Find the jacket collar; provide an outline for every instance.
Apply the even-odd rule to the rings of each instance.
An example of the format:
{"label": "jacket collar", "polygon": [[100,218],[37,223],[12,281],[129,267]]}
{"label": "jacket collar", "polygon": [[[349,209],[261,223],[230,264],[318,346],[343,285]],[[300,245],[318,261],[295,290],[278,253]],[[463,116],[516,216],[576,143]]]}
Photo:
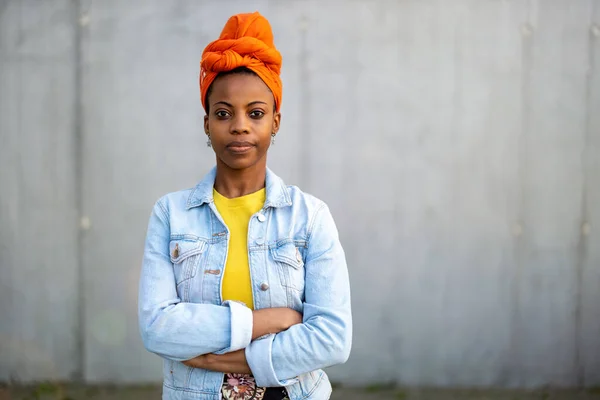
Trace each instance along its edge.
{"label": "jacket collar", "polygon": [[[288,189],[280,178],[267,167],[266,174],[266,200],[263,208],[273,207],[276,208],[290,206],[292,203]],[[200,206],[206,203],[210,203],[214,202],[213,195],[213,190],[216,174],[216,167],[213,167],[209,173],[198,183],[192,191],[188,199],[186,208],[189,209]]]}

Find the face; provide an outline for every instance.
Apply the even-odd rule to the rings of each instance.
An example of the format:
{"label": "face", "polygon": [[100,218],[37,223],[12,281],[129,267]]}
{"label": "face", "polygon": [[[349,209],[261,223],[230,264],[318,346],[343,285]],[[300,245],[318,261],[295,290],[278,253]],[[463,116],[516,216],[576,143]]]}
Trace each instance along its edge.
{"label": "face", "polygon": [[217,163],[235,170],[240,170],[259,165],[266,165],[266,154],[271,142],[271,135],[278,132],[281,115],[274,112],[274,98],[267,85],[257,76],[245,73],[220,76],[212,84],[211,91],[207,99],[210,110],[204,121],[205,132],[210,135],[210,139],[217,158]]}

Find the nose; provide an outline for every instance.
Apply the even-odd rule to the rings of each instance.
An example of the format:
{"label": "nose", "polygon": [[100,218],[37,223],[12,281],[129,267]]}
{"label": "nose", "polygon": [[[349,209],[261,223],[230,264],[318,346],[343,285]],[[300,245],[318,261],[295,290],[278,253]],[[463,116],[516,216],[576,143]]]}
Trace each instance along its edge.
{"label": "nose", "polygon": [[230,129],[230,133],[235,134],[245,134],[249,133],[249,122],[247,116],[243,113],[236,113],[236,114],[231,121]]}

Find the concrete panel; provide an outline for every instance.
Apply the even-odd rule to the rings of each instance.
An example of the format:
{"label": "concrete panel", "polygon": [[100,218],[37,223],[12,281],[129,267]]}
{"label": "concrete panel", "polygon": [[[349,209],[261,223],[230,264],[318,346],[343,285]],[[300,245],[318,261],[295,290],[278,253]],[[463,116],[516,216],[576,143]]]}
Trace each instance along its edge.
{"label": "concrete panel", "polygon": [[579,307],[578,298],[579,287],[577,265],[580,249],[583,187],[582,156],[585,146],[587,109],[585,101],[587,89],[589,18],[592,2],[563,3],[559,1],[531,2],[527,19],[522,26],[523,74],[522,132],[519,141],[519,230],[523,232],[516,239],[515,261],[517,265],[515,299],[518,306],[515,310],[513,332],[513,354],[518,363],[518,386],[553,384],[557,386],[575,385],[578,380],[578,346],[576,313]]}
{"label": "concrete panel", "polygon": [[203,47],[217,34],[229,13],[242,7],[242,2],[230,3],[224,7],[214,2],[179,1],[175,2],[113,1],[91,2],[85,17],[88,23],[83,29],[83,84],[84,124],[83,157],[86,161],[83,176],[83,214],[90,219],[90,228],[83,236],[83,258],[85,305],[85,376],[88,381],[137,382],[160,378],[160,359],[146,352],[141,344],[137,324],[137,288],[147,222],[153,203],[163,194],[195,185],[214,163],[214,152],[206,147],[198,85],[199,61]]}
{"label": "concrete panel", "polygon": [[78,371],[78,251],[75,173],[74,108],[75,102],[74,35],[71,2],[59,0],[51,2],[27,1],[4,1],[0,3],[0,227],[0,359],[0,380],[72,379]]}
{"label": "concrete panel", "polygon": [[[516,155],[514,150],[519,132],[520,17],[526,12],[522,4],[502,2],[405,2],[399,7],[386,7],[389,3],[361,2],[345,13],[344,20],[336,18],[337,8],[333,5],[313,11],[314,26],[327,26],[328,32],[310,30],[310,62],[316,65],[310,81],[310,115],[328,115],[312,121],[313,169],[307,187],[331,203],[348,250],[353,290],[356,335],[350,363],[331,372],[336,379],[357,384],[381,380],[416,385],[507,385],[512,304],[510,289],[514,269],[511,224],[515,211],[511,199],[515,197]],[[319,46],[324,36],[335,42]]]}
{"label": "concrete panel", "polygon": [[585,178],[582,211],[582,219],[579,261],[581,288],[579,292],[580,310],[580,344],[579,348],[580,384],[587,386],[599,385],[600,379],[600,222],[600,149],[600,2],[596,1],[593,5],[589,26],[587,86],[587,119],[585,147],[583,153],[583,171]]}

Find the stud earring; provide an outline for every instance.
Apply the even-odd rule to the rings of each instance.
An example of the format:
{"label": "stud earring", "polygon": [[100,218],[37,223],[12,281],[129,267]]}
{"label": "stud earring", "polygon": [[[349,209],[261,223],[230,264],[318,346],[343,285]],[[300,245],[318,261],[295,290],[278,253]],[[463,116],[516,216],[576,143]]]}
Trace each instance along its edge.
{"label": "stud earring", "polygon": [[271,138],[272,136],[271,143],[273,146],[275,143],[275,138],[276,134],[274,133],[272,133]]}

